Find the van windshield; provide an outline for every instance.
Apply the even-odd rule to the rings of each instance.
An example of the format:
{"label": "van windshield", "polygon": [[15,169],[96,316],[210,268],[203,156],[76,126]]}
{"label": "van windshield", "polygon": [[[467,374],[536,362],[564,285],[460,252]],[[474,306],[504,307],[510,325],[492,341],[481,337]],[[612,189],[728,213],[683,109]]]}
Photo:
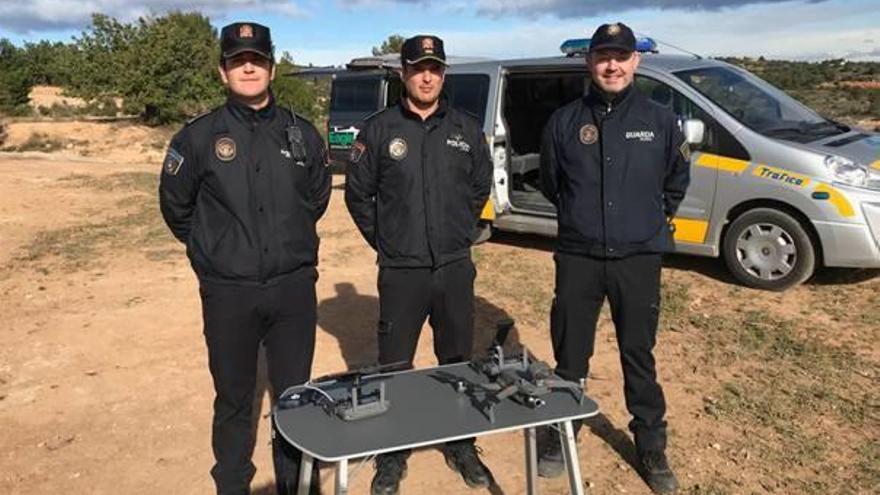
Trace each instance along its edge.
{"label": "van windshield", "polygon": [[826,119],[777,88],[749,73],[729,67],[712,67],[676,72],[677,77],[712,101],[744,125],[761,134],[771,137],[806,143],[828,136],[844,133],[850,130],[845,126]]}
{"label": "van windshield", "polygon": [[381,77],[359,77],[339,79],[335,80],[332,86],[332,92],[330,102],[330,112],[335,113],[355,113],[367,115],[376,111],[380,108]]}

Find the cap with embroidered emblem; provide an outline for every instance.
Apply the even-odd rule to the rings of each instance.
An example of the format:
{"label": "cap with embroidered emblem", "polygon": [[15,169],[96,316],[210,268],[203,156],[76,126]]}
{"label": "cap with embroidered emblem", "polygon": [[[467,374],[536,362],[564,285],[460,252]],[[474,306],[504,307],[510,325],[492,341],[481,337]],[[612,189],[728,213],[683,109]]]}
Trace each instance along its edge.
{"label": "cap with embroidered emblem", "polygon": [[622,23],[602,24],[596,31],[591,38],[589,51],[593,52],[604,49],[614,49],[632,52],[636,50],[636,41],[634,33],[629,27]]}
{"label": "cap with embroidered emblem", "polygon": [[438,37],[431,35],[417,35],[404,41],[401,50],[401,61],[402,65],[414,65],[426,60],[432,60],[447,66],[443,41]]}
{"label": "cap with embroidered emblem", "polygon": [[256,23],[242,22],[238,22],[227,25],[221,29],[221,46],[222,58],[227,59],[245,52],[251,52],[256,53],[269,60],[273,60],[273,48],[270,31],[268,27]]}

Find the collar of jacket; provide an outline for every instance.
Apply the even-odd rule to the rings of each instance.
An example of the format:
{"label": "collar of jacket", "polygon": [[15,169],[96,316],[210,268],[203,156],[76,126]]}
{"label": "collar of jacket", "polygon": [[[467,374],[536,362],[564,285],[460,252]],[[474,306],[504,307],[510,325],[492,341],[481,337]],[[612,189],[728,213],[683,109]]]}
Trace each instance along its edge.
{"label": "collar of jacket", "polygon": [[602,91],[593,83],[591,83],[584,97],[584,102],[588,107],[600,110],[604,113],[607,111],[609,113],[626,104],[631,100],[634,92],[632,83],[619,93],[609,100],[606,94]]}
{"label": "collar of jacket", "polygon": [[[424,123],[428,123],[435,119],[442,119],[446,114],[448,110],[448,101],[445,96],[441,96],[437,108],[428,118],[424,120]],[[423,123],[421,116],[411,111],[406,103],[405,97],[398,102],[398,107],[402,115],[406,118],[414,120],[420,123]]]}
{"label": "collar of jacket", "polygon": [[231,115],[237,120],[244,123],[263,123],[271,121],[274,117],[276,113],[276,107],[274,95],[270,89],[269,94],[269,101],[265,107],[257,110],[230,97],[227,100],[226,104]]}

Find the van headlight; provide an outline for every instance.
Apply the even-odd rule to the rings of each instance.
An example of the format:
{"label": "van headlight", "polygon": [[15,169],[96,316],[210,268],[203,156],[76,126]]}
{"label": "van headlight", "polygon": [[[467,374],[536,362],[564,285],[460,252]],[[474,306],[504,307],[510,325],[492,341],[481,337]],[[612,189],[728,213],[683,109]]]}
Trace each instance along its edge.
{"label": "van headlight", "polygon": [[841,156],[830,155],[825,157],[824,163],[834,177],[835,180],[851,186],[880,190],[880,171],[876,171],[868,168],[849,159]]}

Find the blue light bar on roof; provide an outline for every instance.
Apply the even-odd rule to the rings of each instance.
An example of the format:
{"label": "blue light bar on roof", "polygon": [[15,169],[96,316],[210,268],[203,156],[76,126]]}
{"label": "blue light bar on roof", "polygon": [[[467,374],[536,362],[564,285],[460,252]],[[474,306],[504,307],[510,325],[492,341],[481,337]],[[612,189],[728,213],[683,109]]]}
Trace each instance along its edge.
{"label": "blue light bar on roof", "polygon": [[[560,48],[563,54],[569,57],[585,55],[589,50],[590,42],[590,38],[582,38],[578,39],[569,39],[563,42]],[[636,51],[644,53],[647,52],[658,53],[657,44],[651,37],[638,37],[636,40]]]}

